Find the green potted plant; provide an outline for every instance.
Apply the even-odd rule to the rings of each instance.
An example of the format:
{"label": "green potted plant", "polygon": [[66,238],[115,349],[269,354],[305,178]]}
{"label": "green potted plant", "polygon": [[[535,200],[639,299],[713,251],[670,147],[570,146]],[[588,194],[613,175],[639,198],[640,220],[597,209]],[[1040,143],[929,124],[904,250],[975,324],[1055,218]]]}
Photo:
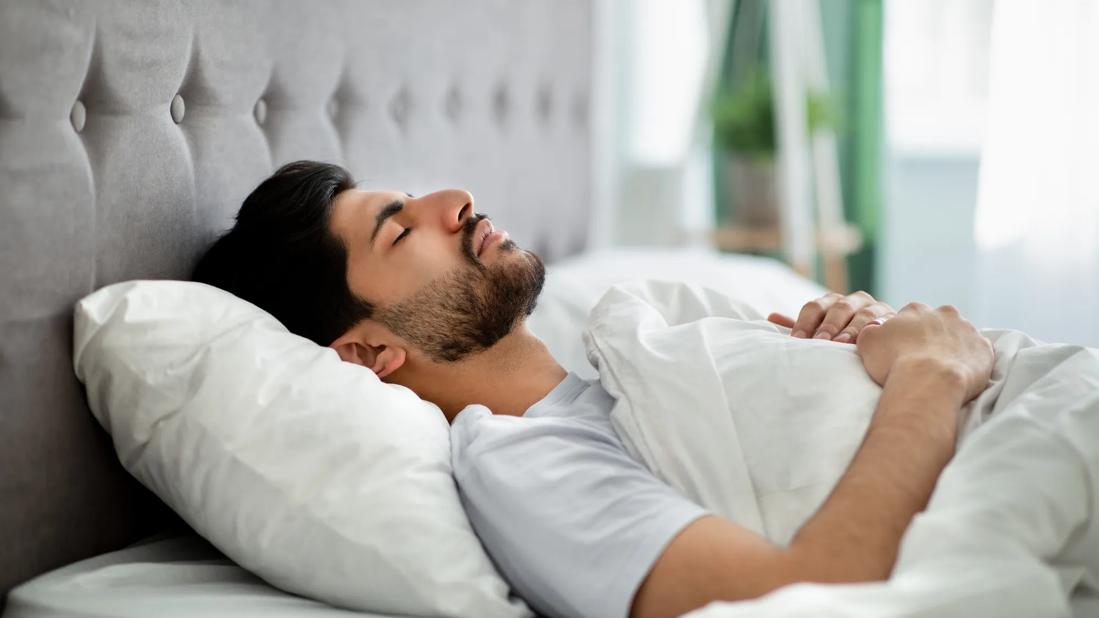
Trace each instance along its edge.
{"label": "green potted plant", "polygon": [[[719,150],[727,198],[732,203],[732,223],[753,227],[764,227],[774,225],[779,217],[776,195],[775,162],[776,144],[772,82],[764,70],[755,70],[733,90],[723,91],[716,97],[711,111],[715,143]],[[806,97],[806,119],[809,132],[836,124],[836,116],[827,94],[811,93]]]}

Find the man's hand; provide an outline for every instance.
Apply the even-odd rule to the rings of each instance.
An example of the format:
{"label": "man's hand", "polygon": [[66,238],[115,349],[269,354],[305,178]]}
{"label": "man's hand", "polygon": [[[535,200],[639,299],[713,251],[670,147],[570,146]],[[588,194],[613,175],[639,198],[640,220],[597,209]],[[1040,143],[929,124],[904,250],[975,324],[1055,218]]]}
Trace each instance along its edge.
{"label": "man's hand", "polygon": [[881,326],[873,326],[862,331],[857,339],[858,352],[869,375],[877,383],[884,386],[892,370],[899,367],[938,374],[949,379],[959,381],[966,402],[977,396],[988,384],[994,360],[992,344],[952,306],[947,305],[934,309],[919,303],[910,303]]}
{"label": "man's hand", "polygon": [[895,311],[886,303],[876,300],[868,292],[860,291],[846,296],[836,293],[831,293],[808,303],[803,306],[796,321],[790,317],[777,313],[770,314],[767,319],[776,324],[792,329],[792,336],[803,338],[811,337],[831,340],[842,343],[854,343],[864,328],[894,315]]}

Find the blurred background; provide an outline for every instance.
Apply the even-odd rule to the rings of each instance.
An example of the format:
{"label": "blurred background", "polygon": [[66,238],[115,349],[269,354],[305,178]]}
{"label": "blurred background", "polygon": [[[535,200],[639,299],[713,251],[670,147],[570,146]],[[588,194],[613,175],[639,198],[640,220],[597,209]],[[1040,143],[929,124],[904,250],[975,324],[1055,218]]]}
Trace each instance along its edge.
{"label": "blurred background", "polygon": [[774,256],[835,291],[865,289],[898,308],[909,301],[955,305],[979,327],[1022,329],[1041,339],[1099,346],[1099,188],[1093,179],[1099,175],[1099,9],[1089,0],[688,0],[603,0],[597,3],[596,199],[606,210],[594,232],[599,245],[715,246],[724,251]]}

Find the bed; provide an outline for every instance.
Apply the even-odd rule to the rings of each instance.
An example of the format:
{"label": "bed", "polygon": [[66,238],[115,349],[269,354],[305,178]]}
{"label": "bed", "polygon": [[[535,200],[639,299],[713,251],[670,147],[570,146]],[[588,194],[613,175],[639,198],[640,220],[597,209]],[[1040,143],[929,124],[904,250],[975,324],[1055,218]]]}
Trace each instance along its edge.
{"label": "bed", "polygon": [[87,559],[48,573],[18,588],[5,614],[8,618],[32,618],[37,616],[90,615],[140,618],[151,616],[173,617],[200,616],[315,617],[372,616],[365,613],[339,609],[319,602],[284,593],[233,563],[196,535],[162,533],[140,541],[129,547]]}
{"label": "bed", "polygon": [[687,272],[733,281],[769,308],[790,311],[821,289],[768,260],[689,253],[610,252],[583,257],[594,215],[592,168],[592,3],[586,0],[471,1],[455,4],[419,0],[389,3],[324,0],[316,2],[102,1],[0,2],[0,313],[0,531],[0,612],[21,618],[43,615],[338,615],[346,612],[280,592],[233,564],[187,529],[167,508],[126,474],[92,415],[72,367],[72,303],[94,290],[119,280],[186,278],[201,251],[228,225],[245,195],[283,162],[307,158],[343,163],[364,185],[419,192],[441,186],[466,186],[496,222],[551,264],[546,296],[533,325],[563,360],[586,374],[578,322],[606,285],[641,271],[668,277]]}

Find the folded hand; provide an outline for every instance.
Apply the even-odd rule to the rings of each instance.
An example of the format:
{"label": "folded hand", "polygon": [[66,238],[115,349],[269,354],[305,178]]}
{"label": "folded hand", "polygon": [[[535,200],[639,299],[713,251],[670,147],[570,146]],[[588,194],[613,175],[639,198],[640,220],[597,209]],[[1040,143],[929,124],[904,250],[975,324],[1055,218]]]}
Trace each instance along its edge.
{"label": "folded hand", "polygon": [[805,304],[796,320],[779,313],[771,313],[767,319],[776,324],[791,328],[793,337],[829,339],[841,343],[855,343],[860,332],[868,325],[881,323],[896,313],[888,304],[877,300],[867,292],[859,291],[846,296],[836,293],[831,293]]}
{"label": "folded hand", "polygon": [[909,303],[884,325],[866,329],[858,339],[858,352],[869,375],[877,383],[884,386],[891,373],[901,366],[914,367],[919,374],[944,376],[958,385],[963,402],[974,398],[988,385],[995,358],[992,344],[952,306],[947,305],[934,309],[920,303]]}

